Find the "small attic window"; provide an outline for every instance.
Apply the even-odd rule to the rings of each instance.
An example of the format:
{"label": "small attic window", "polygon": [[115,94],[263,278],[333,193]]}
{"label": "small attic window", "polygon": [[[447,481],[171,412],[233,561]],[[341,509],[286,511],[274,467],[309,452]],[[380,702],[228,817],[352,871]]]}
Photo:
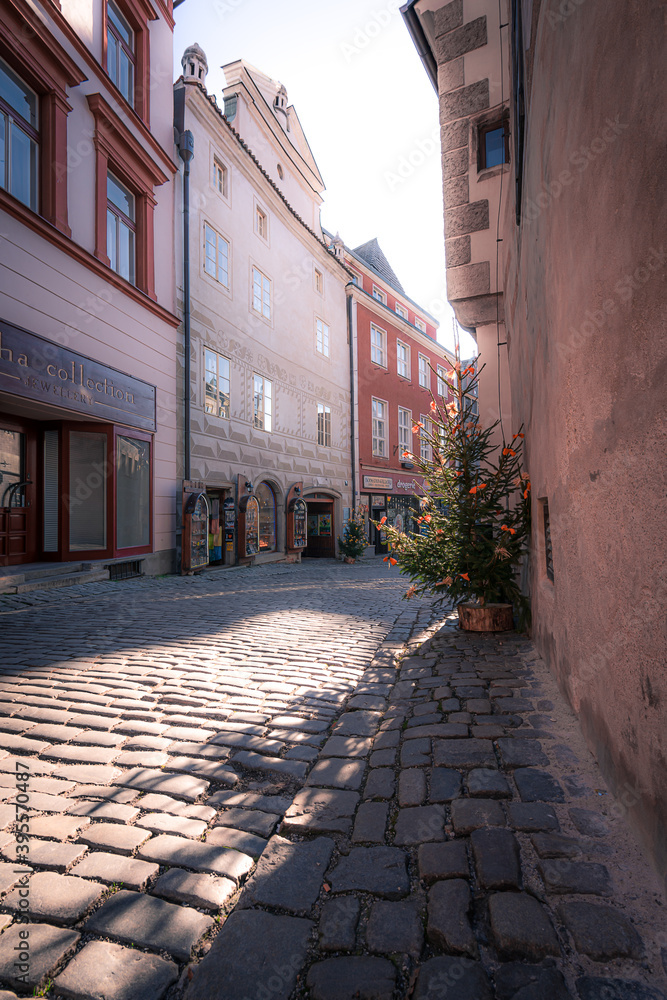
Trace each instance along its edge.
{"label": "small attic window", "polygon": [[199,79],[202,79],[203,77],[203,68],[200,67],[198,74]]}
{"label": "small attic window", "polygon": [[237,112],[237,95],[235,94],[224,99],[224,114],[228,121],[233,121]]}
{"label": "small attic window", "polygon": [[282,164],[277,164],[277,172],[280,179],[283,180],[284,178],[284,171],[281,165]]}

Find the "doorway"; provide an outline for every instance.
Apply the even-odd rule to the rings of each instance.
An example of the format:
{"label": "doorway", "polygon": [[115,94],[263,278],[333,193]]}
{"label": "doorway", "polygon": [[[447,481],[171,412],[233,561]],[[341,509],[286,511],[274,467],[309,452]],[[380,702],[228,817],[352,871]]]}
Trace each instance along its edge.
{"label": "doorway", "polygon": [[36,433],[29,425],[3,419],[0,423],[0,566],[18,565],[35,561],[40,544],[37,535],[36,447]]}
{"label": "doorway", "polygon": [[307,509],[307,545],[302,555],[306,557],[325,558],[335,558],[334,518],[334,506],[333,499],[320,497],[313,499],[306,497]]}

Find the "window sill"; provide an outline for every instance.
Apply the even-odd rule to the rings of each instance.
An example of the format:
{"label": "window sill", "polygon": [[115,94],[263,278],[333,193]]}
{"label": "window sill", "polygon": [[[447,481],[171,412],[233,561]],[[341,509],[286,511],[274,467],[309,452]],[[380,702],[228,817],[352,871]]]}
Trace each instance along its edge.
{"label": "window sill", "polygon": [[509,162],[492,167],[479,169],[477,173],[477,180],[482,181],[500,176],[503,173],[509,172],[510,166]]}

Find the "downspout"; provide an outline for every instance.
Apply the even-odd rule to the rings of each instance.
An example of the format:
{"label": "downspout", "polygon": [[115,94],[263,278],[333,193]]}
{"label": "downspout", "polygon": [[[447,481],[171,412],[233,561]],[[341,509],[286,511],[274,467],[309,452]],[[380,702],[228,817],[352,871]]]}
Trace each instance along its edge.
{"label": "downspout", "polygon": [[184,163],[183,194],[183,290],[184,298],[183,315],[184,337],[184,464],[184,479],[189,481],[191,469],[190,413],[191,405],[191,341],[190,318],[190,274],[189,199],[190,163],[194,156],[194,137],[189,129],[181,133],[178,146],[179,154]]}
{"label": "downspout", "polygon": [[352,292],[347,294],[346,304],[347,308],[347,319],[349,346],[350,380],[351,406],[351,456],[352,478],[352,514],[356,508],[357,491],[356,488],[356,443],[355,420],[355,386],[353,321],[352,304]]}

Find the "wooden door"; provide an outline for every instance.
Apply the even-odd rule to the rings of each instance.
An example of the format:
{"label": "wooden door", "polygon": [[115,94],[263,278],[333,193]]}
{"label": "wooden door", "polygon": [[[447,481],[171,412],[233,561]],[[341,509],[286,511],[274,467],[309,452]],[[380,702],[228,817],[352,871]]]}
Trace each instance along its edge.
{"label": "wooden door", "polygon": [[36,434],[31,428],[8,422],[0,422],[0,565],[7,566],[35,561],[39,547],[37,535],[36,484]]}

